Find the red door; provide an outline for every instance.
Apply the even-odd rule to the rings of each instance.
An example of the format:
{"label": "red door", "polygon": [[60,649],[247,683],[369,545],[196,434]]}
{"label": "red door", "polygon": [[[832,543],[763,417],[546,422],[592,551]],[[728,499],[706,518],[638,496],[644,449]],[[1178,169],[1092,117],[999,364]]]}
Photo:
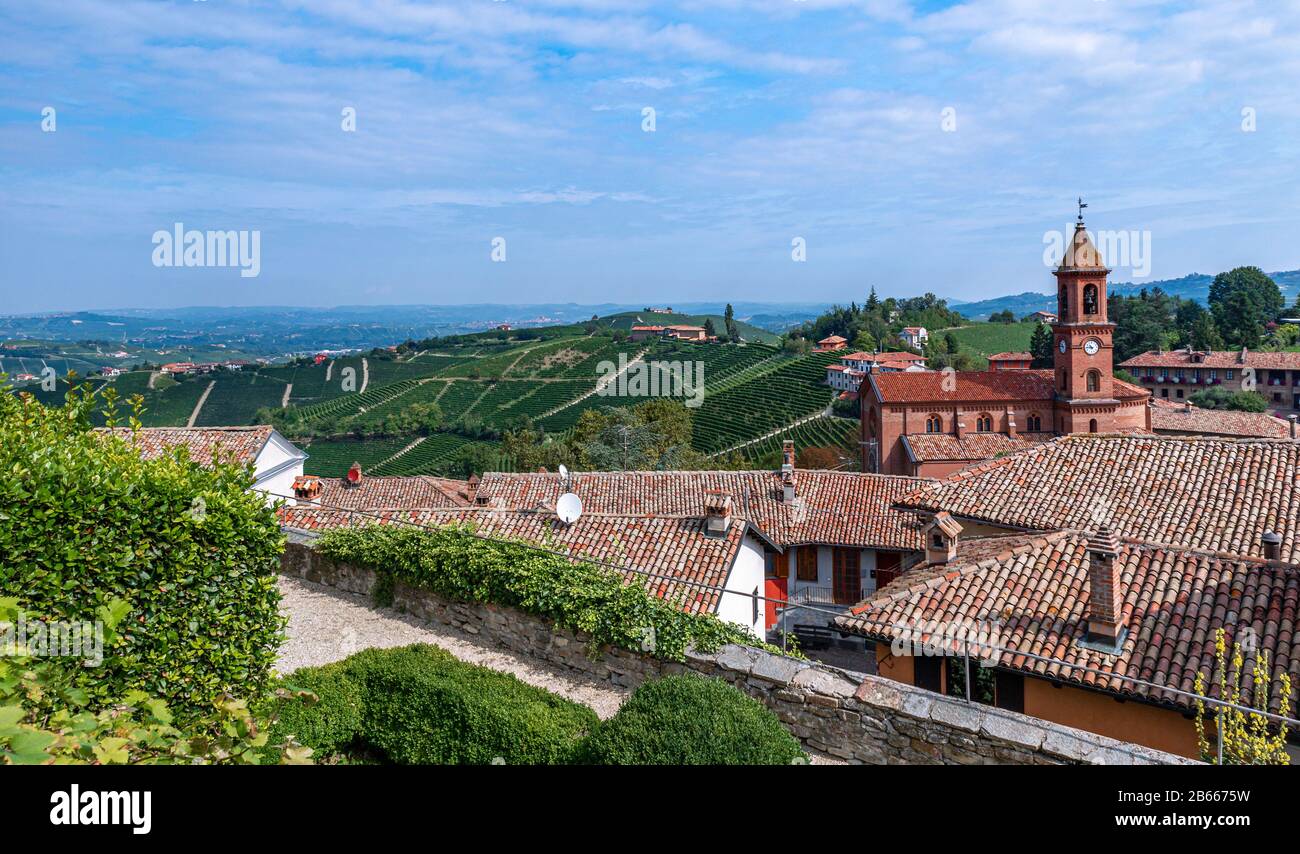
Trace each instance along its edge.
{"label": "red door", "polygon": [[766,613],[765,629],[769,630],[777,623],[777,610],[786,599],[787,595],[787,578],[767,577],[765,581]]}
{"label": "red door", "polygon": [[833,553],[833,597],[836,604],[855,604],[861,599],[860,550],[836,547]]}

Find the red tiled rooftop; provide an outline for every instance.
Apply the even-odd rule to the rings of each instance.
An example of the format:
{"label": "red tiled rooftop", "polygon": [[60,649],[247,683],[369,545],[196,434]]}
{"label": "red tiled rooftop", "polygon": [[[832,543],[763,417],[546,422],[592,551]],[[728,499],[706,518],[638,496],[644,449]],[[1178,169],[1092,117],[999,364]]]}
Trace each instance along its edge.
{"label": "red tiled rooftop", "polygon": [[721,594],[704,586],[723,587],[744,538],[744,522],[733,523],[724,537],[706,536],[704,518],[628,516],[585,512],[579,520],[567,526],[559,522],[551,511],[506,511],[482,507],[451,510],[411,509],[377,510],[363,513],[298,506],[279,509],[281,524],[289,530],[315,532],[337,527],[355,527],[373,524],[411,524],[428,527],[469,526],[479,536],[528,542],[565,553],[576,560],[597,560],[642,571],[622,573],[626,583],[643,585],[651,594],[677,603],[688,613],[710,613],[715,610]]}
{"label": "red tiled rooftop", "polygon": [[899,501],[897,506],[929,512],[945,510],[957,517],[1014,529],[1045,531],[1093,526],[1099,518],[1120,536],[1152,543],[1253,557],[1262,556],[1261,535],[1271,530],[1282,537],[1281,556],[1287,560],[1300,560],[1300,442],[1274,439],[1239,439],[1158,435],[1074,434],[966,468],[944,480],[927,484]]}
{"label": "red tiled rooftop", "polygon": [[206,465],[211,464],[217,455],[233,456],[238,463],[244,464],[252,462],[269,440],[274,428],[269,425],[237,427],[175,428],[170,427],[140,428],[133,437],[130,428],[98,428],[96,432],[110,433],[129,442],[133,442],[145,459],[155,458],[176,447],[187,447],[191,461]]}
{"label": "red tiled rooftop", "polygon": [[[835,622],[842,630],[887,641],[904,635],[906,627],[943,624],[991,627],[989,641],[1010,651],[991,653],[998,667],[1188,709],[1189,701],[1167,691],[1143,687],[1117,677],[1130,677],[1191,693],[1197,672],[1205,673],[1209,696],[1218,697],[1215,630],[1225,628],[1230,640],[1241,639],[1246,628],[1253,632],[1258,648],[1270,652],[1272,671],[1271,711],[1277,712],[1280,675],[1289,673],[1294,685],[1300,682],[1300,570],[1296,566],[1130,542],[1123,544],[1116,559],[1122,586],[1122,623],[1129,630],[1117,655],[1079,645],[1086,637],[1089,596],[1087,535],[1076,531],[963,541],[956,560],[946,565],[927,565],[907,572]],[[1034,660],[1018,652],[1064,661],[1059,664]],[[1246,678],[1244,702],[1251,702],[1252,683]]]}

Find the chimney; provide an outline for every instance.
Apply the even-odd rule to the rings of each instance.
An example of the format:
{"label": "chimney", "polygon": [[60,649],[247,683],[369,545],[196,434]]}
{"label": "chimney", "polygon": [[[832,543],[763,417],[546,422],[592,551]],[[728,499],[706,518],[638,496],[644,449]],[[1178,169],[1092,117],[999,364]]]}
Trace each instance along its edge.
{"label": "chimney", "polygon": [[1191,412],[1192,408],[1191,400],[1185,400],[1184,409],[1185,412]]}
{"label": "chimney", "polygon": [[954,419],[955,433],[958,439],[963,438],[967,430],[964,418],[965,412],[959,407],[954,407]]}
{"label": "chimney", "polygon": [[345,486],[352,488],[360,486],[363,478],[361,467],[359,462],[354,462],[348,471],[345,477]]}
{"label": "chimney", "polygon": [[319,476],[302,475],[295,477],[292,486],[296,505],[310,504],[321,496],[322,486]]}
{"label": "chimney", "polygon": [[1238,359],[1239,364],[1245,364],[1247,360],[1248,348],[1243,346],[1239,354]]}
{"label": "chimney", "polygon": [[939,511],[923,530],[926,541],[926,562],[931,563],[946,564],[956,557],[958,540],[962,527],[945,511]]}
{"label": "chimney", "polygon": [[1092,643],[1104,645],[1109,648],[1118,648],[1123,640],[1124,630],[1120,623],[1122,618],[1122,594],[1119,571],[1116,559],[1119,553],[1119,543],[1107,526],[1102,525],[1088,543],[1089,604],[1087,611],[1087,640]]}
{"label": "chimney", "polygon": [[1015,419],[1015,413],[1013,408],[1007,407],[1006,411],[1007,423],[1007,432],[1008,436],[1014,438],[1017,434],[1017,425]]}
{"label": "chimney", "polygon": [[1277,533],[1273,531],[1267,531],[1261,536],[1261,541],[1263,556],[1266,560],[1281,560],[1281,536]]}
{"label": "chimney", "polygon": [[781,469],[782,489],[782,501],[786,503],[792,503],[796,496],[795,465],[795,450],[793,440],[782,440],[782,457],[783,461]]}
{"label": "chimney", "polygon": [[718,537],[725,536],[731,525],[733,504],[731,494],[723,490],[712,489],[705,492],[705,517],[706,523],[705,532],[707,536]]}
{"label": "chimney", "polygon": [[486,503],[486,499],[478,497],[478,488],[481,480],[477,474],[471,474],[467,481],[467,497],[470,502],[474,504],[479,504]]}
{"label": "chimney", "polygon": [[1297,439],[1297,415],[1293,414],[1288,416],[1290,424],[1290,439]]}

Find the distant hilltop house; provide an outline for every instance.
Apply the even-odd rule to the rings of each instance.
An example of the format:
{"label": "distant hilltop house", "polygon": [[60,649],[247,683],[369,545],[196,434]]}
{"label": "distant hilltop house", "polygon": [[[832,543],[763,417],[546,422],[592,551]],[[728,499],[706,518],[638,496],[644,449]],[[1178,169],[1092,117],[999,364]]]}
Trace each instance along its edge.
{"label": "distant hilltop house", "polygon": [[927,330],[923,327],[904,327],[899,334],[899,338],[908,346],[919,350],[928,342],[929,338]]}
{"label": "distant hilltop house", "polygon": [[494,328],[500,331],[510,331],[512,327],[510,323],[498,323]]}
{"label": "distant hilltop house", "polygon": [[161,372],[175,376],[194,373],[196,372],[196,364],[189,362],[175,362],[165,364],[160,367]]}
{"label": "distant hilltop house", "polygon": [[1253,384],[1253,390],[1266,397],[1273,409],[1300,412],[1300,352],[1254,352],[1243,348],[1239,351],[1200,351],[1188,349],[1144,352],[1119,364],[1155,396],[1164,399],[1181,400],[1192,393],[1205,388],[1222,385],[1232,391],[1242,390],[1244,380]]}
{"label": "distant hilltop house", "polygon": [[1053,312],[1039,310],[1030,315],[1030,318],[1040,323],[1045,323],[1049,324],[1057,322],[1058,318],[1057,314]]}
{"label": "distant hilltop house", "polygon": [[100,368],[100,374],[105,377],[116,377],[125,372],[123,368],[112,366],[107,366]]}
{"label": "distant hilltop house", "polygon": [[672,307],[665,307],[661,308],[651,307],[647,307],[643,310],[648,313],[659,314],[671,314],[675,313]]}
{"label": "distant hilltop house", "polygon": [[211,465],[217,457],[230,458],[240,464],[252,464],[255,481],[251,489],[267,494],[267,503],[273,505],[283,496],[292,495],[294,481],[303,474],[303,464],[308,456],[269,425],[242,427],[164,428],[142,428],[134,432],[128,428],[98,428],[96,432],[113,434],[133,444],[144,459],[155,459],[177,447],[187,448],[191,460],[202,465]]}
{"label": "distant hilltop house", "polygon": [[36,375],[25,372],[20,372],[13,377],[16,382],[24,382],[33,381],[40,378]]}
{"label": "distant hilltop house", "polygon": [[857,393],[864,377],[873,372],[921,371],[925,369],[925,357],[901,351],[895,352],[870,353],[859,351],[841,357],[839,363],[827,366],[827,384],[838,391]]}
{"label": "distant hilltop house", "polygon": [[329,359],[329,355],[325,352],[314,354],[313,361],[313,365],[319,365],[323,363]]}
{"label": "distant hilltop house", "polygon": [[716,336],[708,337],[706,327],[685,325],[670,325],[666,326],[654,325],[636,325],[631,327],[628,339],[634,342],[653,337],[660,337],[691,341],[711,341],[716,340]]}
{"label": "distant hilltop house", "polygon": [[1114,323],[1107,318],[1107,269],[1080,219],[1065,259],[1054,272],[1058,282],[1058,322],[1053,324],[1054,364],[1050,370],[1011,369],[1012,364],[1024,364],[1026,353],[998,354],[987,371],[870,373],[863,383],[860,392],[864,470],[889,474],[942,477],[992,457],[1024,449],[1062,435],[1077,433],[1150,432],[1150,392],[1114,377],[1112,365]]}
{"label": "distant hilltop house", "polygon": [[1033,355],[1027,352],[1003,352],[988,356],[989,371],[1026,370],[1032,367]]}
{"label": "distant hilltop house", "polygon": [[831,335],[818,341],[816,346],[813,352],[829,352],[847,349],[848,341],[844,337],[837,335]]}

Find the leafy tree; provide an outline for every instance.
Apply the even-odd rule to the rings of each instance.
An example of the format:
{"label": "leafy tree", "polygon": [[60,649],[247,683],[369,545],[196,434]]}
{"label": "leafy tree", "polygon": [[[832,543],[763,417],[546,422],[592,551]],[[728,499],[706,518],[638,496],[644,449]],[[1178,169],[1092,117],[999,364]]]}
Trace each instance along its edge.
{"label": "leafy tree", "polygon": [[1255,391],[1233,391],[1224,387],[1216,386],[1194,392],[1188,398],[1194,405],[1207,409],[1233,410],[1251,412],[1266,412],[1269,407],[1269,402],[1265,397]]}
{"label": "leafy tree", "polygon": [[1277,317],[1284,307],[1284,301],[1277,284],[1256,266],[1237,268],[1217,275],[1210,286],[1209,303],[1219,330],[1228,344],[1234,347],[1257,347],[1263,336],[1265,325]]}
{"label": "leafy tree", "polygon": [[[0,386],[0,469],[7,474],[0,482],[0,589],[16,592],[24,609],[40,618],[71,622],[92,621],[111,600],[127,603],[123,629],[99,667],[78,669],[74,683],[97,709],[137,689],[165,701],[181,722],[208,714],[218,696],[254,697],[269,686],[283,627],[276,581],[283,540],[275,515],[262,494],[252,492],[252,467],[226,459],[199,466],[182,447],[146,461],[133,444],[143,402],[137,397],[129,429],[118,435],[90,431],[90,416],[100,397],[86,383],[70,391],[63,407],[45,407],[27,393],[16,396]],[[102,395],[107,426],[117,424],[116,392],[110,387]]]}

